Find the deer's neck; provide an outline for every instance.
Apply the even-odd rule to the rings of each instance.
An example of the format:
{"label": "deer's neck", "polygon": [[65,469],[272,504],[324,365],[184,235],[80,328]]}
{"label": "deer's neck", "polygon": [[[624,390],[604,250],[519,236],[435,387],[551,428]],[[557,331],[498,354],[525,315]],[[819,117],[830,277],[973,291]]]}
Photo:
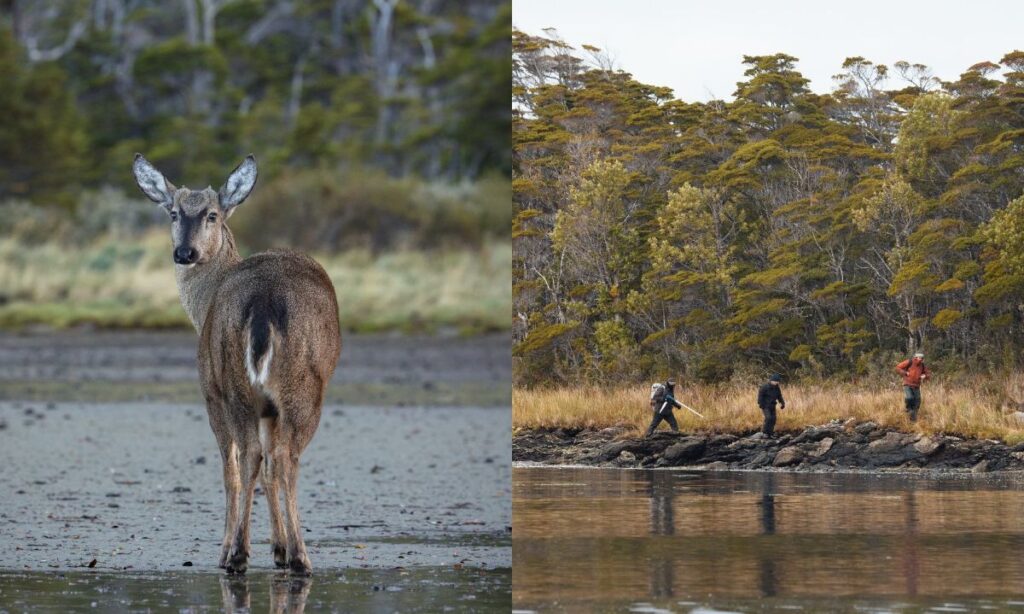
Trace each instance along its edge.
{"label": "deer's neck", "polygon": [[204,263],[191,266],[175,265],[176,280],[182,305],[198,333],[202,332],[204,322],[213,299],[227,272],[241,260],[231,232],[226,225],[222,225],[222,240],[219,250]]}

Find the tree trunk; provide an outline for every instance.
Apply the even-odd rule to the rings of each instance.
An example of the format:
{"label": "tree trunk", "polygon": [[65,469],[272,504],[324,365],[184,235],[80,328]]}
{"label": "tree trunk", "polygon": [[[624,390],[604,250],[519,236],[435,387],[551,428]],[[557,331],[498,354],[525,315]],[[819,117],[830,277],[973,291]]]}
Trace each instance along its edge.
{"label": "tree trunk", "polygon": [[390,142],[390,132],[394,117],[393,98],[396,90],[398,67],[391,57],[392,33],[392,24],[394,13],[398,0],[372,0],[377,10],[372,26],[372,39],[375,73],[375,85],[380,105],[378,112],[375,139],[378,148]]}

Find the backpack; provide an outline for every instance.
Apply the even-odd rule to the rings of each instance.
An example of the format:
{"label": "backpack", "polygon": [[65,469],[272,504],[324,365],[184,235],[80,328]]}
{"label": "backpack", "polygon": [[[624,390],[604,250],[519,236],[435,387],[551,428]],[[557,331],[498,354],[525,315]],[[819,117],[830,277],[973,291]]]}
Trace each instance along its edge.
{"label": "backpack", "polygon": [[654,383],[651,387],[651,391],[650,400],[654,402],[660,402],[664,401],[666,393],[666,389],[663,383]]}

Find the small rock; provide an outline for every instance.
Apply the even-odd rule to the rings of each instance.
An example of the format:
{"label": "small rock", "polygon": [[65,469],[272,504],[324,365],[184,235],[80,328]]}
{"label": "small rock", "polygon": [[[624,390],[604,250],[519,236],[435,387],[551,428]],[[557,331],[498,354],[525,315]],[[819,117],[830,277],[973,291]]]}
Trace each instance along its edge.
{"label": "small rock", "polygon": [[972,467],[971,472],[974,473],[985,473],[989,471],[989,461],[986,459],[982,460]]}
{"label": "small rock", "polygon": [[844,431],[849,432],[853,432],[857,423],[856,419],[851,417],[842,424]]}
{"label": "small rock", "polygon": [[1024,424],[1024,412],[1020,411],[1014,411],[1008,415],[1008,419],[1015,422],[1019,424]]}
{"label": "small rock", "polygon": [[668,447],[664,453],[664,458],[671,463],[678,463],[696,459],[702,455],[705,449],[706,443],[702,437],[688,437]]}
{"label": "small rock", "polygon": [[616,441],[604,446],[598,454],[598,458],[601,460],[610,460],[618,457],[622,451],[626,449],[630,444],[630,442],[624,441]]}
{"label": "small rock", "polygon": [[826,437],[820,441],[816,447],[808,453],[809,456],[815,458],[819,458],[825,455],[831,448],[834,442],[834,439],[830,437]]}
{"label": "small rock", "polygon": [[868,451],[872,453],[882,453],[891,452],[900,448],[906,443],[906,436],[898,432],[890,431],[880,438],[870,443],[867,447]]}
{"label": "small rock", "polygon": [[736,435],[730,434],[721,434],[713,437],[710,441],[711,445],[716,446],[723,446],[731,444],[739,439]]}
{"label": "small rock", "polygon": [[919,453],[928,456],[939,450],[943,444],[942,440],[927,436],[922,438],[913,445],[914,449]]}
{"label": "small rock", "polygon": [[733,442],[727,445],[726,448],[732,450],[737,450],[758,447],[761,438],[755,439],[751,437],[744,437]]}
{"label": "small rock", "polygon": [[624,450],[619,454],[618,458],[620,461],[627,462],[631,463],[636,462],[636,456],[631,452]]}
{"label": "small rock", "polygon": [[768,451],[760,451],[745,463],[748,468],[757,468],[769,464],[773,458],[773,455]]}
{"label": "small rock", "polygon": [[803,457],[803,453],[801,449],[795,446],[787,446],[789,447],[782,448],[776,455],[771,465],[778,467],[790,465],[800,461]]}
{"label": "small rock", "polygon": [[859,424],[853,430],[860,434],[867,434],[877,428],[877,424],[873,422],[870,421]]}
{"label": "small rock", "polygon": [[193,566],[193,563],[190,561],[186,561],[181,565],[184,567],[189,567]]}
{"label": "small rock", "polygon": [[1024,461],[1024,451],[1019,451],[1021,452],[1012,452],[1010,456],[1020,461]]}
{"label": "small rock", "polygon": [[729,465],[724,461],[715,461],[705,466],[705,470],[710,471],[724,471],[729,469]]}

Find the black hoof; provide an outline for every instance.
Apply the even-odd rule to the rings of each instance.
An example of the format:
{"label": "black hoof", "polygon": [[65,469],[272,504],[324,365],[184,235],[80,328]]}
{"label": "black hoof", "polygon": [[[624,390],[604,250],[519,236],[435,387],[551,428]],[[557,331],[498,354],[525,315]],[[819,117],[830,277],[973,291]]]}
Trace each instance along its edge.
{"label": "black hoof", "polygon": [[276,568],[284,568],[288,567],[286,552],[286,547],[279,545],[275,545],[273,548],[273,557]]}
{"label": "black hoof", "polygon": [[307,563],[300,559],[297,558],[290,560],[288,565],[291,573],[294,575],[303,576],[310,576],[312,572],[311,566]]}
{"label": "black hoof", "polygon": [[240,553],[230,557],[230,558],[225,568],[229,574],[245,574],[247,570],[247,563],[248,555],[245,553]]}

